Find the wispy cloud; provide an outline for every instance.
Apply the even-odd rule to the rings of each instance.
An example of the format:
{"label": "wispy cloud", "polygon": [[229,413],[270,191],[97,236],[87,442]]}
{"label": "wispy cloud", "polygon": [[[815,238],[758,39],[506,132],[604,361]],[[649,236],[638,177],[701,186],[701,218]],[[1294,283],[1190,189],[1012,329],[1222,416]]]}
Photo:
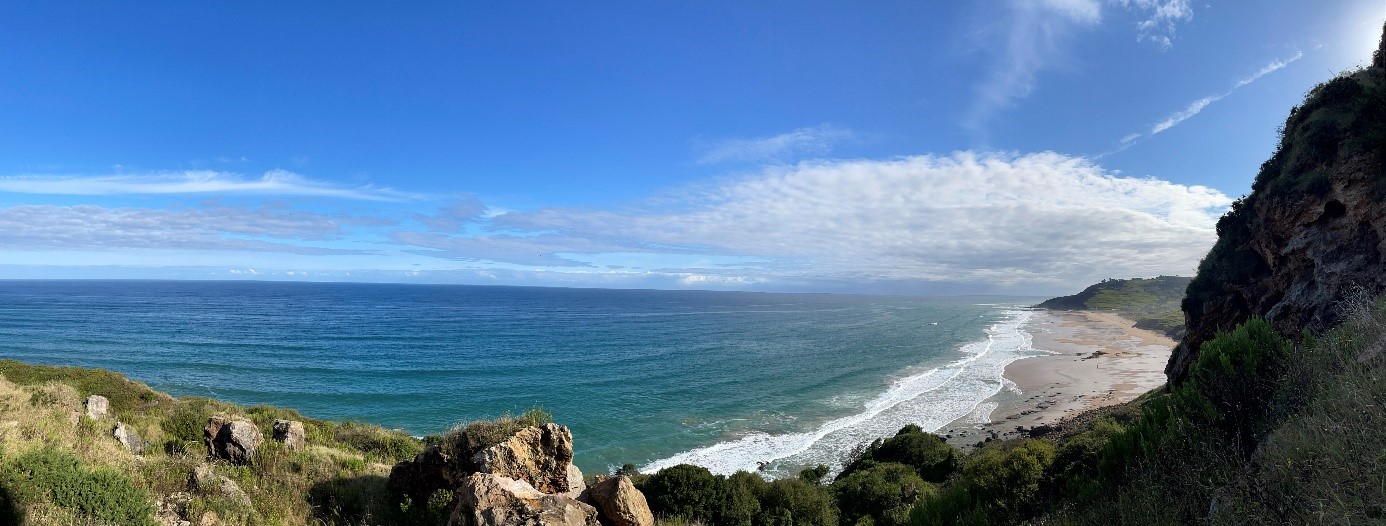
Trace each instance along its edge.
{"label": "wispy cloud", "polygon": [[853,136],[851,130],[826,124],[813,127],[800,128],[789,132],[768,137],[719,140],[701,148],[706,150],[699,159],[699,163],[707,164],[729,162],[778,162],[790,160],[805,155],[820,155],[828,153],[834,145]]}
{"label": "wispy cloud", "polygon": [[390,188],[371,186],[345,187],[311,179],[286,170],[271,170],[252,180],[235,173],[204,170],[135,175],[97,175],[63,176],[32,175],[0,176],[0,192],[58,195],[190,194],[203,194],[207,193],[326,197],[359,200],[384,201],[404,201],[426,198],[421,194],[398,191]]}
{"label": "wispy cloud", "polygon": [[1176,112],[1153,124],[1147,132],[1139,132],[1128,134],[1120,139],[1118,149],[1098,157],[1103,157],[1123,150],[1129,147],[1142,137],[1151,136],[1164,132],[1195,116],[1212,104],[1221,100],[1231,95],[1241,88],[1251,84],[1265,76],[1283,68],[1303,57],[1303,52],[1297,51],[1292,55],[1287,57],[1274,60],[1252,74],[1239,80],[1229,89],[1225,92],[1200,98],[1191,102],[1183,109]]}
{"label": "wispy cloud", "polygon": [[169,210],[138,208],[115,208],[92,205],[63,206],[51,205],[18,205],[0,209],[0,247],[10,250],[221,250],[326,255],[363,254],[368,252],[312,246],[314,242],[329,241],[344,238],[347,225],[381,225],[386,223],[378,219],[338,217],[292,209],[271,207],[252,208],[216,207],[204,209]]}
{"label": "wispy cloud", "polygon": [[1112,0],[1116,3],[1129,10],[1139,12],[1144,18],[1137,23],[1138,35],[1138,40],[1151,42],[1161,49],[1169,49],[1173,44],[1172,39],[1176,33],[1177,25],[1182,22],[1190,22],[1193,18],[1193,9],[1189,0]]}
{"label": "wispy cloud", "polygon": [[1037,75],[1042,71],[1066,60],[1068,43],[1077,30],[1097,26],[1101,21],[1101,5],[1099,0],[1045,0],[1037,2],[1006,2],[1006,12],[997,14],[1004,22],[1000,24],[988,24],[977,35],[976,50],[992,54],[989,72],[976,87],[976,96],[962,123],[963,127],[980,132],[997,112],[1012,105],[1016,100],[1026,97],[1035,87]]}
{"label": "wispy cloud", "polygon": [[538,232],[533,237],[399,234],[394,239],[442,257],[548,266],[581,260],[576,255],[608,252],[702,254],[763,260],[723,272],[696,272],[675,268],[626,269],[735,279],[750,278],[780,282],[855,282],[966,283],[973,287],[1016,286],[1039,283],[1073,285],[1103,277],[1191,272],[1215,238],[1213,224],[1231,199],[1213,189],[1116,176],[1083,159],[1049,153],[1022,155],[963,153],[946,156],[916,156],[891,160],[823,161],[771,168],[755,176],[686,192],[679,205],[617,210],[577,210],[557,208],[496,216],[493,228],[510,232]]}

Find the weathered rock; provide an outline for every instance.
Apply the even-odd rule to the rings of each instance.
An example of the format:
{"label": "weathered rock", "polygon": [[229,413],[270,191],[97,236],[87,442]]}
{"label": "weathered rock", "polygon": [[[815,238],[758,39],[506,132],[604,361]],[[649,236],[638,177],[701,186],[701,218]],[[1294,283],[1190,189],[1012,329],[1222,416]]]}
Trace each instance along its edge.
{"label": "weathered rock", "polygon": [[260,431],[254,423],[243,419],[232,419],[218,416],[210,418],[208,423],[204,430],[204,441],[208,449],[209,458],[226,460],[236,463],[248,463],[254,456],[262,439]]}
{"label": "weathered rock", "polygon": [[454,508],[448,524],[452,526],[599,526],[596,508],[565,495],[545,494],[524,481],[487,473],[473,473],[466,478],[457,492],[458,505]]}
{"label": "weathered rock", "polygon": [[248,496],[235,481],[227,477],[216,474],[212,468],[204,463],[195,467],[189,479],[189,489],[197,493],[210,496],[218,496],[229,499],[245,507],[253,505]]}
{"label": "weathered rock", "polygon": [[409,497],[414,503],[425,503],[436,490],[455,488],[464,475],[455,473],[451,464],[451,458],[434,444],[419,452],[412,461],[403,461],[392,467],[386,487],[391,491]]}
{"label": "weathered rock", "polygon": [[599,510],[601,522],[608,526],[654,526],[654,517],[644,496],[626,476],[617,476],[599,480],[587,489],[586,496],[595,506]]}
{"label": "weathered rock", "polygon": [[103,396],[97,395],[90,395],[85,402],[87,416],[94,420],[100,419],[108,413],[109,407],[109,400]]}
{"label": "weathered rock", "polygon": [[293,451],[302,450],[305,446],[305,432],[303,423],[298,421],[286,420],[275,420],[273,424],[273,431],[272,438],[283,443],[286,450]]}
{"label": "weathered rock", "polygon": [[477,452],[471,459],[477,472],[497,475],[527,482],[539,491],[552,494],[569,492],[569,476],[568,469],[573,457],[571,432],[564,426],[550,423],[542,426],[534,426],[520,430],[504,442]]}
{"label": "weathered rock", "polygon": [[113,430],[113,435],[122,445],[135,454],[142,454],[144,447],[144,442],[138,434],[131,428],[122,422],[117,422]]}
{"label": "weathered rock", "polygon": [[573,464],[569,464],[567,470],[568,478],[568,491],[564,494],[577,499],[587,488],[583,475],[579,468]]}

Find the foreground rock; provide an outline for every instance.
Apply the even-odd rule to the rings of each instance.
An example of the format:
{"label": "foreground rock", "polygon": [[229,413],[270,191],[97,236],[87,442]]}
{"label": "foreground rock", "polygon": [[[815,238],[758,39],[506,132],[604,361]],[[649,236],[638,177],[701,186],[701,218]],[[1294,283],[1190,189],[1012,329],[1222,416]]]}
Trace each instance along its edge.
{"label": "foreground rock", "polygon": [[608,526],[654,526],[654,517],[644,496],[625,475],[603,479],[589,487],[585,496],[600,512],[602,522]]}
{"label": "foreground rock", "polygon": [[122,422],[117,422],[113,430],[114,437],[126,448],[137,455],[142,454],[144,447],[144,442],[140,436],[131,428]]}
{"label": "foreground rock", "polygon": [[536,489],[544,493],[566,493],[570,491],[569,468],[573,457],[571,431],[564,426],[550,423],[542,426],[530,427],[520,430],[505,441],[476,453],[471,460],[479,473],[487,473],[528,482]]}
{"label": "foreground rock", "polygon": [[487,473],[473,473],[466,478],[457,493],[458,503],[449,520],[449,526],[599,526],[596,508],[565,495],[543,493],[524,481]]}
{"label": "foreground rock", "polygon": [[91,419],[96,420],[100,419],[108,413],[109,405],[108,399],[103,396],[97,395],[90,395],[85,402],[87,416]]}
{"label": "foreground rock", "polygon": [[274,420],[272,439],[283,443],[286,450],[291,451],[296,451],[301,450],[306,446],[305,435],[305,431],[303,423],[298,421],[286,420]]}
{"label": "foreground rock", "polygon": [[210,418],[208,423],[204,430],[204,440],[208,450],[208,457],[215,459],[221,459],[240,464],[248,463],[255,455],[262,439],[259,428],[252,421],[241,419],[232,419],[218,416]]}

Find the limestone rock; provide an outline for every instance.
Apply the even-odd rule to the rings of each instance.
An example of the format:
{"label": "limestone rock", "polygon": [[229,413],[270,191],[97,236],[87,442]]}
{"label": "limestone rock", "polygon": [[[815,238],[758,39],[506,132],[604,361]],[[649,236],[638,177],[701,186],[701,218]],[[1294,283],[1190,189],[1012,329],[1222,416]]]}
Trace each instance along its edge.
{"label": "limestone rock", "polygon": [[116,440],[120,441],[120,445],[125,446],[131,453],[138,454],[144,453],[144,440],[139,437],[141,436],[123,422],[116,422],[115,429],[111,430],[111,434],[115,436]]}
{"label": "limestone rock", "polygon": [[226,498],[248,508],[252,505],[248,496],[235,481],[227,477],[218,475],[209,465],[202,464],[195,467],[189,479],[189,489],[194,492],[205,495]]}
{"label": "limestone rock", "polygon": [[109,407],[109,402],[106,397],[98,395],[90,395],[85,402],[87,416],[94,420],[100,419],[108,413]]}
{"label": "limestone rock", "polygon": [[260,431],[254,423],[243,419],[232,419],[218,416],[210,418],[208,423],[204,430],[204,441],[208,449],[209,458],[222,459],[241,464],[248,463],[254,456],[262,439]]}
{"label": "limestone rock", "polygon": [[654,526],[654,517],[643,494],[638,490],[627,476],[617,476],[603,479],[593,484],[587,491],[586,496],[600,512],[603,524],[610,526]]}
{"label": "limestone rock", "polygon": [[457,492],[458,505],[454,508],[448,524],[452,526],[598,526],[597,511],[594,507],[564,495],[545,494],[524,481],[487,473],[473,473],[466,478]]}
{"label": "limestone rock", "polygon": [[302,450],[305,446],[305,432],[303,423],[298,421],[286,420],[275,420],[273,424],[273,431],[272,438],[283,443],[286,450],[293,451]]}
{"label": "limestone rock", "polygon": [[434,444],[419,452],[412,461],[403,461],[393,466],[388,479],[387,486],[391,491],[409,497],[414,503],[425,503],[436,490],[455,488],[463,476],[452,469],[450,457]]}
{"label": "limestone rock", "polygon": [[571,431],[564,426],[550,423],[542,426],[533,426],[521,430],[503,442],[478,452],[470,459],[480,473],[487,473],[527,482],[540,492],[554,494],[567,493],[570,487],[568,467],[573,459]]}
{"label": "limestone rock", "polygon": [[564,494],[577,499],[587,488],[583,475],[579,468],[573,464],[569,464],[567,470],[568,478],[568,491]]}

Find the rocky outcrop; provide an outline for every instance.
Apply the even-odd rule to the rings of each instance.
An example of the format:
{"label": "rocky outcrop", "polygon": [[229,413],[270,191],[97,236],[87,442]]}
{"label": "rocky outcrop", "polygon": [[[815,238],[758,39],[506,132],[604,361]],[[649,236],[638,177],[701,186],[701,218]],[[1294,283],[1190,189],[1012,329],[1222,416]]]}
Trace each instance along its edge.
{"label": "rocky outcrop", "polygon": [[1165,369],[1171,384],[1181,383],[1204,342],[1256,315],[1269,320],[1283,336],[1298,337],[1305,329],[1317,333],[1339,322],[1341,301],[1347,292],[1358,287],[1374,293],[1386,289],[1386,163],[1382,160],[1386,138],[1386,73],[1379,50],[1373,67],[1340,76],[1312,89],[1302,106],[1293,109],[1283,128],[1282,140],[1274,155],[1263,165],[1250,194],[1237,202],[1217,224],[1218,241],[1201,264],[1183,302],[1187,330]]}
{"label": "rocky outcrop", "polygon": [[572,433],[564,426],[550,423],[542,426],[534,426],[522,429],[503,442],[480,451],[470,458],[477,472],[492,474],[528,482],[543,493],[567,493],[570,488],[568,468],[572,459]]}
{"label": "rocky outcrop", "polygon": [[91,395],[85,400],[86,414],[90,419],[97,420],[101,418],[107,414],[109,409],[109,402],[106,397],[98,395]]}
{"label": "rocky outcrop", "polygon": [[281,420],[274,420],[272,431],[272,439],[283,443],[286,450],[291,451],[295,451],[302,450],[306,445],[304,424],[301,421]]}
{"label": "rocky outcrop", "polygon": [[625,475],[601,479],[586,490],[585,500],[591,502],[600,512],[601,522],[607,526],[654,526],[654,517],[644,496]]}
{"label": "rocky outcrop", "polygon": [[217,416],[210,418],[204,430],[204,441],[207,447],[209,458],[226,460],[235,463],[242,464],[250,462],[253,458],[261,442],[262,438],[259,428],[252,421],[241,419],[230,419],[225,417]]}
{"label": "rocky outcrop", "polygon": [[142,438],[129,426],[122,422],[117,422],[112,432],[115,438],[127,449],[137,455],[142,454],[145,444]]}
{"label": "rocky outcrop", "polygon": [[540,491],[524,481],[486,473],[475,473],[466,477],[456,495],[458,503],[449,520],[449,526],[599,526],[596,508],[565,495],[549,494]]}

